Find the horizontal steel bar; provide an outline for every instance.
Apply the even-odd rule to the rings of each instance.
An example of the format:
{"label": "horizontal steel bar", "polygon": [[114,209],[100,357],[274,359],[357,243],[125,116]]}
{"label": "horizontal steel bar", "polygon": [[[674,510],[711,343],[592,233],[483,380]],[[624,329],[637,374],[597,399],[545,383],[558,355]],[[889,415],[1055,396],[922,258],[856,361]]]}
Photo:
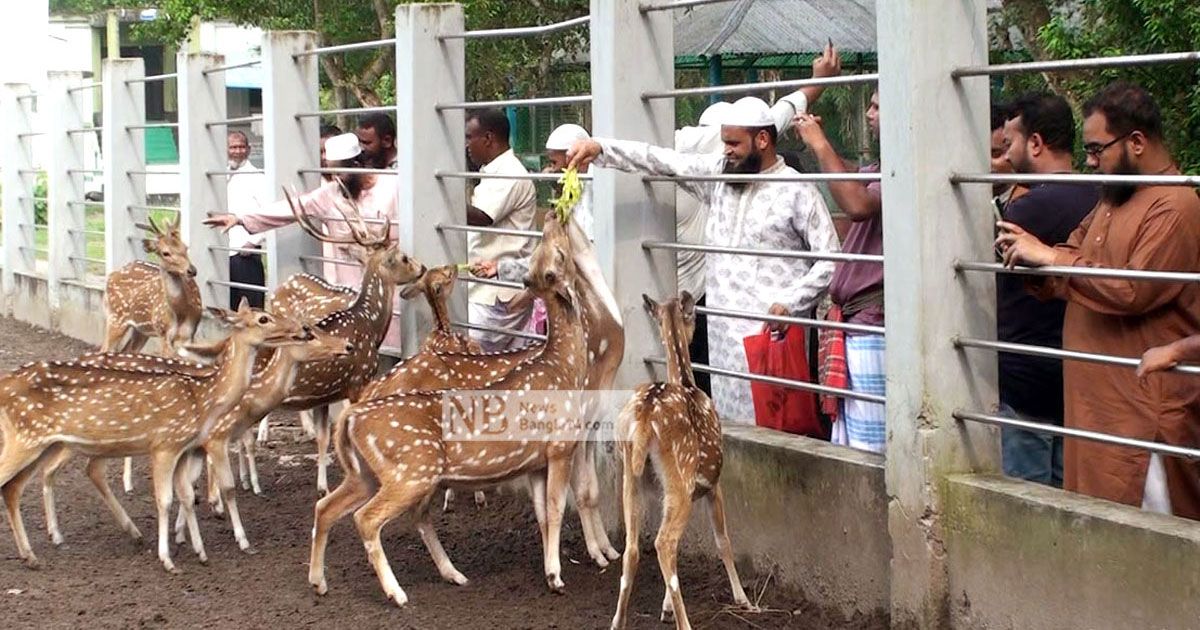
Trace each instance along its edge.
{"label": "horizontal steel bar", "polygon": [[68,256],[68,259],[74,261],[80,261],[90,263],[105,265],[106,261],[103,259],[99,259],[86,257],[72,256]]}
{"label": "horizontal steel bar", "polygon": [[152,129],[161,128],[178,128],[180,123],[174,122],[156,122],[154,123],[149,123],[129,125],[126,126],[126,130]]}
{"label": "horizontal steel bar", "polygon": [[68,233],[88,235],[95,236],[104,236],[107,232],[100,230],[90,230],[82,229],[68,228],[67,231]]}
{"label": "horizontal steel bar", "polygon": [[885,327],[878,326],[821,320],[799,317],[762,314],[703,306],[695,306],[696,312],[710,316],[807,326],[815,328],[824,328],[864,334],[885,335]]}
{"label": "horizontal steel bar", "polygon": [[209,246],[210,250],[261,255],[265,255],[266,251],[259,248],[243,248],[224,246],[215,246]]}
{"label": "horizontal steel bar", "polygon": [[319,262],[361,268],[363,267],[362,263],[356,261],[344,260],[330,257],[313,255],[300,255],[299,260],[306,262]]}
{"label": "horizontal steel bar", "polygon": [[1065,71],[1183,63],[1200,61],[1200,51],[1118,56],[1014,63],[957,68],[950,75],[956,79],[964,77],[1014,74],[1019,73],[1031,73],[1053,71]]}
{"label": "horizontal steel bar", "polygon": [[370,174],[398,175],[398,171],[394,169],[389,169],[349,167],[326,167],[324,168],[312,168],[298,169],[297,173],[304,174],[316,173],[319,174],[338,174],[347,173]]}
{"label": "horizontal steel bar", "polygon": [[[533,172],[522,174],[485,173],[468,171],[435,171],[435,177],[453,179],[489,179],[512,180],[547,181],[557,182],[562,177],[562,173],[537,173]],[[582,181],[590,180],[594,177],[587,172],[577,176]]]}
{"label": "horizontal steel bar", "polygon": [[513,236],[519,236],[533,238],[540,238],[543,236],[541,232],[530,230],[523,230],[477,226],[450,224],[439,224],[434,228],[439,231],[448,231],[471,232]]}
{"label": "horizontal steel bar", "polygon": [[96,126],[94,127],[68,128],[64,131],[69,134],[76,134],[83,133],[98,132],[103,130],[103,126]]}
{"label": "horizontal steel bar", "polygon": [[181,171],[177,169],[175,170],[169,170],[155,171],[138,169],[140,170],[129,170],[125,172],[129,175],[181,175]]}
{"label": "horizontal steel bar", "polygon": [[85,84],[84,85],[68,88],[67,92],[71,93],[88,90],[101,88],[104,84],[101,82],[97,82],[93,83]]}
{"label": "horizontal steel bar", "polygon": [[18,246],[18,249],[25,251],[32,251],[36,253],[49,254],[49,252],[47,248],[38,247],[34,246]]}
{"label": "horizontal steel bar", "polygon": [[39,168],[40,169],[17,169],[18,174],[23,175],[36,174],[43,173],[47,173],[48,170]]}
{"label": "horizontal steel bar", "polygon": [[34,100],[38,97],[38,93],[31,93],[29,94],[25,94],[17,96],[16,99],[17,101],[28,100]]}
{"label": "horizontal steel bar", "polygon": [[30,223],[19,222],[18,226],[35,230],[46,230],[50,227],[46,224]]}
{"label": "horizontal steel bar", "polygon": [[101,175],[105,172],[101,169],[67,169],[67,174],[84,174]]}
{"label": "horizontal steel bar", "polygon": [[1077,266],[1064,267],[1052,266],[1034,268],[1022,267],[1008,268],[999,263],[985,262],[969,262],[957,261],[955,265],[956,270],[1041,276],[1118,278],[1123,279],[1168,282],[1200,282],[1200,273],[1188,272],[1177,272],[1119,269]]}
{"label": "horizontal steel bar", "polygon": [[313,112],[304,112],[296,114],[296,118],[306,118],[337,115],[354,114],[389,113],[394,114],[398,108],[394,105],[392,106],[366,107],[335,109]]}
{"label": "horizontal steel bar", "polygon": [[244,62],[214,67],[202,71],[202,74],[206,76],[208,75],[225,72],[231,70],[256,66],[262,63],[261,59]]}
{"label": "horizontal steel bar", "polygon": [[[1066,350],[1041,346],[961,337],[956,336],[951,341],[959,348],[977,348],[1022,355],[1095,363],[1136,368],[1140,363],[1140,358],[1133,358]],[[1200,374],[1200,366],[1179,365],[1170,371],[1191,374]]]}
{"label": "horizontal steel bar", "polygon": [[1001,174],[985,173],[957,174],[951,176],[950,181],[955,184],[973,183],[986,184],[996,184],[1000,183],[1015,184],[1050,183],[1091,185],[1108,184],[1186,186],[1200,186],[1200,176],[1194,175],[1115,175],[1093,174],[1046,174],[1042,175],[1024,174]]}
{"label": "horizontal steel bar", "polygon": [[661,249],[677,251],[693,251],[714,254],[723,254],[761,256],[842,262],[858,262],[883,263],[885,258],[881,255],[855,254],[840,252],[810,252],[790,250],[774,250],[686,244],[663,241],[648,241],[643,243],[643,249]]}
{"label": "horizontal steel bar", "polygon": [[263,120],[263,115],[249,115],[251,116],[239,117],[209,122],[205,123],[206,128],[209,128],[221,126],[227,126],[258,122]]}
{"label": "horizontal steel bar", "polygon": [[267,287],[242,283],[219,280],[208,280],[209,284],[254,291],[265,293],[269,292]]}
{"label": "horizontal steel bar", "polygon": [[60,283],[66,285],[73,286],[98,292],[104,292],[105,288],[103,285],[99,284],[90,283],[86,281],[68,278],[60,280]]}
{"label": "horizontal steel bar", "polygon": [[[854,392],[850,390],[794,380],[717,368],[703,363],[692,363],[693,370],[699,372],[757,382],[765,383],[793,389],[809,391],[816,393],[882,404],[886,404],[886,397],[877,395]],[[666,365],[666,359],[659,357],[645,357],[645,363],[650,364]]]}
{"label": "horizontal steel bar", "polygon": [[851,173],[808,173],[771,175],[773,174],[717,174],[695,175],[643,175],[643,180],[649,182],[663,182],[667,181],[682,182],[696,181],[701,182],[821,182],[842,181],[881,182],[881,176],[876,173]]}
{"label": "horizontal steel bar", "polygon": [[473,109],[515,107],[529,107],[583,103],[590,103],[592,99],[591,94],[584,95],[528,98],[470,102],[446,103],[438,104],[434,107],[439,111],[455,109]]}
{"label": "horizontal steel bar", "polygon": [[545,341],[547,337],[542,335],[520,331],[458,321],[451,321],[452,325],[457,327],[488,332],[522,338],[541,341]]}
{"label": "horizontal steel bar", "polygon": [[177,79],[177,73],[167,73],[163,74],[145,76],[140,78],[128,79],[124,82],[127,84],[142,83],[146,83],[160,81],[164,81],[173,79]]}
{"label": "horizontal steel bar", "polygon": [[847,75],[835,77],[830,77],[773,81],[693,88],[684,88],[647,92],[642,94],[642,99],[645,100],[717,94],[730,94],[754,92],[782,89],[810,87],[824,87],[873,83],[878,82],[879,76],[876,72],[867,74]]}
{"label": "horizontal steel bar", "polygon": [[478,277],[468,274],[460,274],[456,277],[464,282],[516,289],[525,289],[524,285],[520,283],[500,280],[492,278],[486,278]]}
{"label": "horizontal steel bar", "polygon": [[728,2],[733,0],[674,0],[667,2],[644,2],[639,6],[639,10],[644,13],[649,12],[665,10],[671,10],[724,2]]}
{"label": "horizontal steel bar", "polygon": [[544,35],[572,28],[590,23],[590,14],[567,20],[561,22],[537,26],[478,30],[452,34],[441,35],[437,38],[442,41],[456,39],[479,39],[534,36]]}
{"label": "horizontal steel bar", "polygon": [[29,137],[34,137],[38,136],[47,135],[47,133],[43,131],[32,131],[19,133],[16,135],[20,138]]}
{"label": "horizontal steel bar", "polygon": [[314,55],[327,54],[360,50],[390,46],[395,46],[396,39],[392,38],[387,39],[375,40],[347,44],[319,47],[293,54],[293,58],[297,58]]}
{"label": "horizontal steel bar", "polygon": [[132,204],[126,207],[130,210],[157,211],[166,211],[179,213],[182,210],[178,207],[160,206],[144,205]]}
{"label": "horizontal steel bar", "polygon": [[956,420],[978,422],[988,424],[1018,428],[1044,434],[1083,439],[1104,443],[1150,451],[1164,455],[1181,457],[1191,459],[1200,459],[1200,449],[1188,448],[1085,430],[1022,420],[995,415],[956,410],[951,414]]}
{"label": "horizontal steel bar", "polygon": [[38,202],[44,202],[48,203],[49,200],[48,197],[34,196],[19,195],[17,199]]}

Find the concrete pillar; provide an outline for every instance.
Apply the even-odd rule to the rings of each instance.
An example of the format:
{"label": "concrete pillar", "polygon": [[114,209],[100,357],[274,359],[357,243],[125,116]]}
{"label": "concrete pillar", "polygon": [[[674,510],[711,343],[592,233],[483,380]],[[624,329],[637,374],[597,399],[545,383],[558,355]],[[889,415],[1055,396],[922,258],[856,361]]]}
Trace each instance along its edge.
{"label": "concrete pillar", "polygon": [[133,225],[144,218],[142,211],[132,211],[130,205],[145,205],[145,176],[131,175],[128,171],[145,170],[145,151],[142,132],[127,129],[129,125],[145,124],[144,83],[128,81],[145,77],[142,58],[104,60],[103,104],[101,137],[104,179],[106,273],[110,273],[126,264],[143,256],[141,241],[144,234]]}
{"label": "concrete pillar", "polygon": [[210,53],[179,53],[176,60],[179,115],[180,211],[181,234],[189,249],[189,256],[197,270],[196,280],[203,304],[223,306],[228,303],[229,288],[212,282],[228,280],[228,251],[211,249],[226,246],[228,241],[226,234],[203,225],[203,221],[210,212],[224,212],[226,207],[226,176],[208,174],[227,169],[225,127],[209,127],[208,123],[226,119],[225,74],[221,72],[205,75],[204,70],[222,65],[225,57]]}
{"label": "concrete pillar", "polygon": [[32,195],[32,179],[19,171],[32,169],[32,136],[21,136],[32,131],[30,108],[31,102],[23,97],[32,93],[28,83],[5,83],[0,94],[0,182],[2,186],[3,262],[3,288],[6,306],[14,291],[14,273],[18,271],[33,271],[34,252],[20,249],[32,245],[32,231],[20,225],[33,222],[33,205],[21,198]]}
{"label": "concrete pillar", "polygon": [[[652,253],[642,248],[644,240],[675,240],[674,202],[676,189],[672,183],[643,184],[641,175],[621,173],[611,169],[593,169],[593,208],[595,215],[595,236],[600,265],[622,310],[626,339],[626,352],[616,378],[616,388],[630,388],[649,379],[653,373],[644,362],[646,355],[657,355],[661,346],[651,320],[643,311],[641,293],[661,297],[677,292],[675,253],[661,249]],[[591,43],[593,136],[637,140],[673,147],[674,121],[674,101],[670,99],[642,100],[642,92],[674,88],[673,23],[670,12],[640,13],[638,0],[591,0]]]}
{"label": "concrete pillar", "polygon": [[946,476],[955,472],[997,470],[995,435],[984,428],[957,424],[950,414],[957,408],[986,409],[995,403],[995,362],[968,361],[950,342],[956,333],[987,338],[995,333],[994,282],[987,274],[954,274],[955,259],[975,260],[991,251],[993,230],[986,187],[953,187],[949,181],[950,171],[987,172],[989,153],[989,103],[986,81],[955,82],[949,74],[956,66],[987,64],[986,3],[955,0],[896,0],[878,3],[882,146],[887,332],[887,412],[888,434],[886,477],[893,556],[891,564],[891,621],[895,628],[949,628],[949,592],[942,504]]}
{"label": "concrete pillar", "polygon": [[[464,16],[462,4],[401,4],[396,9],[396,87],[399,179],[398,228],[401,249],[429,266],[466,261],[466,239],[463,233],[446,231],[435,236],[431,229],[439,223],[466,224],[466,199],[463,180],[435,178],[435,171],[465,171],[464,114],[462,110],[435,110],[434,103],[465,101],[464,48],[463,39],[438,40],[439,35],[464,31]],[[401,308],[402,352],[407,356],[414,354],[432,324],[432,317],[425,307],[410,307]],[[453,319],[466,320],[466,290],[456,292],[449,302]]]}
{"label": "concrete pillar", "polygon": [[[263,152],[264,168],[271,193],[275,198],[283,198],[283,190],[307,191],[319,185],[319,177],[300,175],[299,169],[316,168],[319,164],[319,122],[315,117],[297,118],[297,113],[318,111],[318,58],[312,55],[293,58],[294,54],[317,47],[316,33],[296,31],[272,31],[264,33],[261,52],[263,85]],[[273,289],[293,274],[304,271],[300,255],[320,255],[320,243],[308,236],[296,224],[288,227],[270,231],[264,243],[267,286]]]}
{"label": "concrete pillar", "polygon": [[84,173],[72,172],[84,168],[83,146],[86,134],[68,133],[68,129],[78,129],[92,125],[82,112],[91,110],[77,105],[76,98],[87,98],[87,93],[73,94],[67,90],[83,83],[82,72],[50,72],[48,76],[48,87],[41,104],[44,120],[53,121],[45,130],[50,155],[46,165],[48,189],[48,221],[49,229],[47,283],[51,309],[60,308],[60,279],[86,279],[87,262],[81,259],[86,256],[86,235],[82,233],[86,226],[86,208],[75,202],[84,201]]}

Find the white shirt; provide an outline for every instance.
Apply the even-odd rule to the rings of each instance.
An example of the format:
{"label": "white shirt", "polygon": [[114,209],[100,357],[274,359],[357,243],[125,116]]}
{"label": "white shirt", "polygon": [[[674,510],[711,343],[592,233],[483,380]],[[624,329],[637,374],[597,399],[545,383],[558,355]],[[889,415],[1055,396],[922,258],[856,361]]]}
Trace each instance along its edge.
{"label": "white shirt", "polygon": [[[470,204],[492,218],[491,227],[524,230],[532,230],[536,203],[536,193],[533,182],[529,180],[483,179],[474,187]],[[534,246],[533,239],[525,237],[478,233],[471,233],[468,237],[468,251],[470,260],[490,260],[497,261],[509,258],[522,258],[530,255]],[[492,305],[498,300],[508,302],[520,291],[515,289],[472,283],[469,290],[469,300],[476,303]],[[483,174],[528,174],[527,169],[510,149],[479,169]]]}
{"label": "white shirt", "polygon": [[[226,196],[228,212],[241,217],[249,213],[256,212],[262,204],[270,201],[267,179],[264,172],[247,160],[236,168],[230,169],[236,173],[228,175]],[[264,234],[251,234],[241,225],[236,225],[228,231],[229,247],[242,248],[250,248],[259,247],[264,239]],[[240,252],[230,252],[231,256]]]}

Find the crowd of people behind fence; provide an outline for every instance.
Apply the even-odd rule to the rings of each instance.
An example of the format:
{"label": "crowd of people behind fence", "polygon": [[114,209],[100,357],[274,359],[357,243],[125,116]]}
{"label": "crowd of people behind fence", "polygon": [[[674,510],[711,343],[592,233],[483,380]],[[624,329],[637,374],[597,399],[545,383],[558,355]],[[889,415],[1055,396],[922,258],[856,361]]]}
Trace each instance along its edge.
{"label": "crowd of people behind fence", "polygon": [[[724,370],[762,373],[760,338],[786,352],[784,376],[849,390],[861,397],[825,396],[697,371],[696,382],[711,395],[724,422],[761,424],[882,454],[887,440],[885,405],[869,400],[885,394],[884,277],[882,264],[679,251],[678,283],[699,305],[771,316],[817,318],[863,326],[809,331],[780,322],[712,315],[700,318],[691,348],[692,362]],[[996,279],[997,338],[1008,342],[1143,359],[1139,369],[1002,352],[999,357],[1000,416],[1194,448],[1200,446],[1200,380],[1168,369],[1200,354],[1200,287],[1194,283],[1000,273]],[[991,212],[996,220],[995,257],[1007,266],[1059,266],[1200,272],[1200,198],[1192,187],[1035,183],[996,187]],[[823,90],[808,86],[769,104],[753,96],[709,106],[696,124],[676,130],[673,148],[591,136],[578,124],[561,125],[545,141],[547,172],[598,167],[660,175],[797,174],[776,146],[782,134],[795,134],[823,173],[880,173],[880,162],[862,164],[840,157],[811,107]],[[827,198],[813,183],[796,181],[679,181],[675,218],[679,243],[738,248],[883,255],[883,196],[880,182],[830,181]],[[1005,474],[1186,518],[1200,518],[1200,468],[1196,462],[1131,448],[1007,427],[1002,430],[1002,464]],[[1179,173],[1164,139],[1160,109],[1143,87],[1118,81],[1093,96],[1082,108],[1082,146],[1088,169],[1106,175],[1159,175]],[[1043,175],[1075,172],[1077,123],[1071,106],[1062,96],[1043,92],[1022,95],[1005,105],[992,105],[991,164],[994,172]],[[255,253],[263,232],[295,220],[286,202],[268,202],[264,174],[249,164],[247,136],[235,130],[229,134],[229,213],[209,220],[231,233],[230,276],[235,283],[263,284],[263,264]],[[514,348],[529,342],[504,331],[544,332],[545,310],[522,290],[474,282],[468,291],[471,334],[487,352]],[[396,206],[397,175],[345,173],[323,175],[321,185],[301,197],[332,234],[347,229],[331,212],[338,197],[349,196],[367,219],[391,220]],[[329,126],[321,130],[321,166],[328,168],[395,168],[397,129],[385,113],[364,116],[353,134]],[[475,183],[465,211],[470,226],[535,230],[539,210],[532,180],[483,179]],[[528,171],[510,145],[509,119],[500,109],[469,111],[464,136],[470,165],[483,174],[520,175]],[[467,245],[473,276],[517,283],[527,270],[533,239],[508,234],[473,233]],[[831,45],[813,61],[813,77],[840,74],[839,54]],[[574,216],[589,237],[594,237],[589,182]],[[329,280],[354,285],[359,271],[354,266],[326,262]],[[877,141],[884,114],[876,90],[866,112],[868,128]],[[262,295],[234,287],[231,304],[245,295],[257,304]],[[329,249],[326,259],[350,260],[349,252]],[[399,347],[397,326],[384,343]]]}

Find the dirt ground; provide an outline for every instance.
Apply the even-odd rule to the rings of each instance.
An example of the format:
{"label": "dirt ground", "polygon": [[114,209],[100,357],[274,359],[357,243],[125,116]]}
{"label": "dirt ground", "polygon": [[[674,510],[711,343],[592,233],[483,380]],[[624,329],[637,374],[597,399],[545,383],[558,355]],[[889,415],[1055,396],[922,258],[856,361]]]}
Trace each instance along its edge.
{"label": "dirt ground", "polygon": [[[182,575],[165,574],[154,552],[156,526],[145,464],[138,466],[134,494],[119,497],[147,540],[137,545],[117,528],[75,460],[59,475],[58,506],[65,545],[56,549],[46,536],[38,486],[32,482],[24,493],[23,516],[42,569],[26,570],[18,560],[7,523],[0,534],[0,614],[3,628],[154,628],[202,626],[250,628],[281,627],[434,628],[483,629],[607,628],[614,609],[620,576],[619,561],[602,572],[588,560],[575,514],[566,515],[563,548],[566,595],[549,594],[541,576],[540,544],[532,511],[524,497],[492,494],[489,505],[477,509],[469,495],[461,496],[454,513],[435,516],[441,539],[456,566],[472,581],[461,587],[442,582],[412,526],[397,521],[385,529],[385,550],[410,601],[402,610],[386,602],[349,518],[335,526],[327,556],[328,595],[319,598],[308,588],[306,573],[316,490],[312,442],[299,441],[293,417],[276,415],[272,440],[259,455],[265,496],[239,492],[239,504],[255,554],[239,552],[228,524],[200,505],[201,527],[209,558],[207,566],[200,564],[188,545],[175,547],[174,554]],[[726,608],[733,601],[719,561],[682,556],[679,572],[692,624],[698,628],[886,628],[885,620],[860,618],[847,621],[805,601],[802,596],[744,568],[741,576],[746,589],[766,612],[738,617]],[[7,370],[32,360],[71,357],[91,349],[83,343],[0,318],[0,369]],[[645,543],[631,613],[631,628],[657,628],[663,587],[651,545]],[[112,462],[110,480],[118,487],[118,462]],[[335,463],[331,483],[338,479]]]}

